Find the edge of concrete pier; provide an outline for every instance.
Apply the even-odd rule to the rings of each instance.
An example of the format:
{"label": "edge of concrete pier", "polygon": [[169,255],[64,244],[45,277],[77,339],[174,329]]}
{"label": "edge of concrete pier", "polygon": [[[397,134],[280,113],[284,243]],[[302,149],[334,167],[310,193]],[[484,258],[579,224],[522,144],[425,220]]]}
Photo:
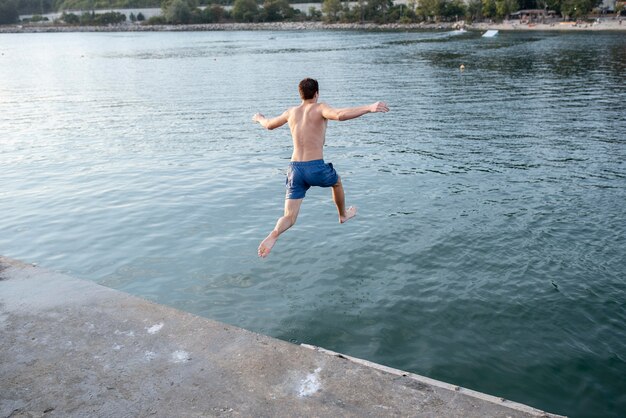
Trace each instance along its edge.
{"label": "edge of concrete pier", "polygon": [[271,417],[310,416],[323,417],[437,416],[446,417],[560,417],[525,405],[309,345],[296,345],[144,300],[103,286],[0,256],[0,417],[141,417],[146,416],[169,417],[240,416]]}

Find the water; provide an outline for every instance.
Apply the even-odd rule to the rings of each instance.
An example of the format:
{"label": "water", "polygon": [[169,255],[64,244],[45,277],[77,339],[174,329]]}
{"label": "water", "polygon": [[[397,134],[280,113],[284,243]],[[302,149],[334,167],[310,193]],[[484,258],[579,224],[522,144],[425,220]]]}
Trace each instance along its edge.
{"label": "water", "polygon": [[[4,35],[0,36],[0,254],[28,261],[188,311],[290,341],[316,345],[574,417],[619,417],[626,413],[626,221],[626,37],[619,33],[502,33],[490,40],[471,33],[263,32],[212,33],[60,34]],[[325,156],[341,173],[349,202],[360,207],[357,219],[339,226],[328,189],[309,191],[297,225],[283,236],[267,261],[256,258],[256,247],[281,214],[290,141],[287,127],[269,133],[250,121],[256,111],[275,116],[297,101],[297,82],[308,75],[320,79],[322,99],[338,107],[387,100],[392,112],[330,125]]]}

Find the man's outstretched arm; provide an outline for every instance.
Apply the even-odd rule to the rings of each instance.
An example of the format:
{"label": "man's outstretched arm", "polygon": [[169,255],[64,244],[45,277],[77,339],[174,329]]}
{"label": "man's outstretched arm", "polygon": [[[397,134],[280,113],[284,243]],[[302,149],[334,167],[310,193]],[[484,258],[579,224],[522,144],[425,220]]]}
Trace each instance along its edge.
{"label": "man's outstretched arm", "polygon": [[322,115],[325,119],[343,121],[357,118],[365,114],[370,113],[382,112],[384,113],[390,110],[384,102],[377,102],[372,104],[358,107],[336,109],[322,103]]}
{"label": "man's outstretched arm", "polygon": [[288,122],[288,111],[286,111],[281,115],[271,119],[266,118],[263,114],[257,113],[253,116],[252,120],[261,124],[265,129],[272,130],[281,126]]}

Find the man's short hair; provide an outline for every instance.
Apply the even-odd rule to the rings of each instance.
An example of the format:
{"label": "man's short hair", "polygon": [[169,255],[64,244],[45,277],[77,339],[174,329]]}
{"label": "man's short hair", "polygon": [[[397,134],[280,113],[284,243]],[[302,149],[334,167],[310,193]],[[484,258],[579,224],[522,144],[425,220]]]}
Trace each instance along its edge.
{"label": "man's short hair", "polygon": [[312,99],[319,90],[318,83],[315,79],[309,78],[304,78],[299,84],[299,90],[300,96],[303,100],[307,100]]}

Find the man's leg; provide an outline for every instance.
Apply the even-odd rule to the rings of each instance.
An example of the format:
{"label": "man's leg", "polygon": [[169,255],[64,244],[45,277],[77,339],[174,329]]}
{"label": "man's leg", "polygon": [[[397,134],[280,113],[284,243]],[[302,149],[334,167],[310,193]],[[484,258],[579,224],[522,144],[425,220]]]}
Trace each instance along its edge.
{"label": "man's leg", "polygon": [[344,191],[340,177],[338,177],[337,183],[332,186],[332,195],[338,211],[340,223],[343,223],[355,216],[357,211],[356,207],[351,206],[346,209],[345,206],[345,196]]}
{"label": "man's leg", "polygon": [[263,258],[267,257],[279,236],[288,229],[295,224],[303,199],[286,199],[285,202],[284,215],[278,220],[274,229],[261,243],[258,248],[258,255]]}

